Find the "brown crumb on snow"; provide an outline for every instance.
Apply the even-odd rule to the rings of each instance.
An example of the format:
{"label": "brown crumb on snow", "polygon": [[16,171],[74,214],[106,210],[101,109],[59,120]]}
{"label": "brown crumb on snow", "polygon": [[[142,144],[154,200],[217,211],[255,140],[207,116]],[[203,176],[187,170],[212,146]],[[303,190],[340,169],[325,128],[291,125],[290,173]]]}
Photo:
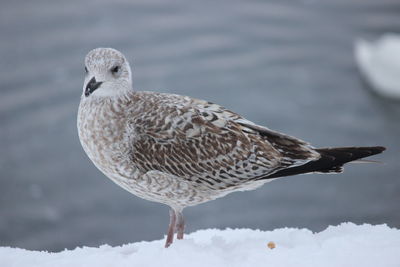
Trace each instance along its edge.
{"label": "brown crumb on snow", "polygon": [[270,241],[267,245],[269,249],[273,249],[277,246],[276,245],[274,242]]}

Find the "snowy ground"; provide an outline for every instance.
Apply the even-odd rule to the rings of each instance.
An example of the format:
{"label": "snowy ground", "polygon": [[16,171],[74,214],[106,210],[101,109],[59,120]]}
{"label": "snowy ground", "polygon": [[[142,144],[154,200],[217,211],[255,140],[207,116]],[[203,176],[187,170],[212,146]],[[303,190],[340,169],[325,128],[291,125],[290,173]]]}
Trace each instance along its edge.
{"label": "snowy ground", "polygon": [[[338,226],[332,226],[319,233],[313,233],[306,229],[291,229],[285,228],[266,232],[247,229],[203,230],[187,235],[185,240],[176,242],[168,249],[163,248],[163,240],[135,243],[117,247],[112,247],[104,245],[98,248],[78,248],[57,253],[51,253],[4,247],[0,248],[0,266],[42,266],[62,266],[159,266],[189,267],[202,266],[250,266],[254,267],[261,266],[364,266],[400,266],[400,230],[391,228],[385,225],[357,225],[350,223],[344,223]],[[271,249],[267,246],[270,241],[275,242],[275,248]]]}

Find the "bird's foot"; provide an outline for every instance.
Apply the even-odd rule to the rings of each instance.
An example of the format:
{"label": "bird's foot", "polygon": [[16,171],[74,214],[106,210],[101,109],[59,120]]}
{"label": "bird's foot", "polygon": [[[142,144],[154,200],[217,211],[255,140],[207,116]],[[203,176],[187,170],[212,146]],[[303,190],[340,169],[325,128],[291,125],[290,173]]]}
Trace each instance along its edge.
{"label": "bird's foot", "polygon": [[175,230],[177,233],[177,239],[183,239],[184,233],[184,229],[185,227],[183,215],[181,211],[175,211],[174,209],[170,209],[170,220],[165,247],[166,248],[168,248],[173,242]]}
{"label": "bird's foot", "polygon": [[176,227],[177,235],[177,239],[183,239],[184,234],[184,230],[185,226],[184,220],[182,212],[177,212],[177,220]]}
{"label": "bird's foot", "polygon": [[166,242],[165,244],[165,248],[167,248],[173,243],[174,233],[175,233],[176,217],[175,211],[172,209],[170,209],[170,221],[167,236]]}

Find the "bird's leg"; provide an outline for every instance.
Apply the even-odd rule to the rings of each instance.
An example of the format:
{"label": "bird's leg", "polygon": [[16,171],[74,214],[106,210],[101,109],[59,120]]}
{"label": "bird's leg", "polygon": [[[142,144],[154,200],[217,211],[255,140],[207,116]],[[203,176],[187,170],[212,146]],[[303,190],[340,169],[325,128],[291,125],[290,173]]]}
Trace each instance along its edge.
{"label": "bird's leg", "polygon": [[165,245],[165,248],[169,247],[173,242],[174,235],[175,231],[176,221],[176,214],[175,212],[171,207],[170,212],[170,221],[168,230],[167,237]]}
{"label": "bird's leg", "polygon": [[178,211],[177,213],[176,211],[177,218],[176,227],[177,235],[177,239],[183,239],[184,234],[184,230],[185,226],[184,219],[182,212],[183,211]]}

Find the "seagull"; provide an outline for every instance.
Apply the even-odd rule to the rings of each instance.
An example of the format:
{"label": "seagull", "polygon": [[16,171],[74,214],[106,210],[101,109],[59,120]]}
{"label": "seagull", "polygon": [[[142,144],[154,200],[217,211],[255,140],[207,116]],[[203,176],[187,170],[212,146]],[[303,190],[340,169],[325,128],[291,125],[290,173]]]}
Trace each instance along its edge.
{"label": "seagull", "polygon": [[268,182],[280,177],[309,173],[342,173],[343,164],[383,152],[385,148],[380,146],[362,147],[315,148],[308,143],[296,138],[253,123],[240,115],[217,104],[181,95],[133,90],[130,65],[123,53],[111,48],[96,48],[89,52],[85,59],[85,78],[78,113],[77,124],[80,141],[84,150],[90,159],[100,171],[118,185],[135,195],[144,199],[168,205],[170,209],[170,221],[166,238],[165,247],[169,247],[173,242],[175,232],[177,239],[183,239],[185,223],[182,212],[184,208],[216,199],[236,191],[253,190]]}

